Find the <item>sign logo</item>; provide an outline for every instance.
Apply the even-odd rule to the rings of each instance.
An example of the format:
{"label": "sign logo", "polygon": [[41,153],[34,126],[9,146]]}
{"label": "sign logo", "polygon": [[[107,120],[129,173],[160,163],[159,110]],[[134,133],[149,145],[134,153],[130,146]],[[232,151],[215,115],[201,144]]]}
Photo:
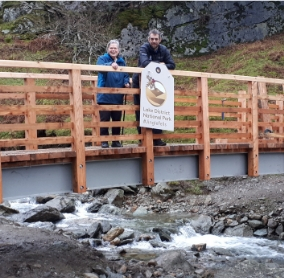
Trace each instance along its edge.
{"label": "sign logo", "polygon": [[148,101],[154,106],[158,107],[164,104],[165,100],[166,100],[167,96],[166,90],[161,82],[158,81],[151,77],[152,76],[147,75],[148,82],[146,85],[146,96]]}

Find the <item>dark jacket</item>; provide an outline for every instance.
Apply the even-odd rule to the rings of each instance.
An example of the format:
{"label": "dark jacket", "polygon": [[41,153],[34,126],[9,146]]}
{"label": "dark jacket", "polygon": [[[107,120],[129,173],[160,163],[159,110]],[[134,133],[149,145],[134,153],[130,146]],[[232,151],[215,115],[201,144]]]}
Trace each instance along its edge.
{"label": "dark jacket", "polygon": [[[128,73],[124,73],[117,71],[113,72],[99,72],[98,74],[98,78],[97,87],[123,88],[125,84],[129,83],[129,75]],[[97,94],[97,102],[100,104],[123,104],[123,99],[124,95],[122,94]],[[105,54],[99,57],[97,61],[97,65],[101,65],[110,66],[114,61],[112,57],[107,53],[105,53]],[[119,56],[117,59],[116,63],[120,66],[126,66],[126,64],[123,58]]]}
{"label": "dark jacket", "polygon": [[[138,67],[142,67],[144,68],[151,62],[159,62],[157,63],[163,62],[169,70],[171,70],[175,69],[175,64],[172,58],[168,49],[164,45],[160,44],[157,50],[154,50],[148,42],[147,42],[140,47],[138,64]],[[132,80],[134,89],[135,88],[139,88],[139,74],[134,73]]]}

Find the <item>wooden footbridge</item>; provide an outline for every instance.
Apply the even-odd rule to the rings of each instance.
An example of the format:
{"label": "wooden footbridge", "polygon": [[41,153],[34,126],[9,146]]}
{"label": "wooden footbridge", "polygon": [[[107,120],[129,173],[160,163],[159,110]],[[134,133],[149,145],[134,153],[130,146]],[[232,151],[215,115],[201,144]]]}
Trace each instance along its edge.
{"label": "wooden footbridge", "polygon": [[[241,175],[258,176],[259,174],[284,173],[283,145],[283,89],[284,79],[217,74],[175,70],[170,73],[186,88],[187,81],[194,81],[196,86],[193,90],[184,89],[175,84],[175,132],[165,132],[161,135],[153,135],[151,129],[142,128],[142,134],[137,134],[136,129],[139,123],[135,121],[134,113],[140,107],[132,104],[133,94],[139,94],[139,89],[96,88],[97,71],[112,71],[112,67],[77,64],[19,61],[0,60],[0,151],[0,201],[46,193],[74,192],[82,193],[89,189],[137,184],[152,186],[155,182],[193,179],[208,180],[213,177]],[[98,92],[103,93],[119,93],[128,95],[126,105],[97,105],[96,96]],[[125,120],[120,122],[99,122],[99,110],[122,110],[125,114]],[[123,126],[124,134],[117,136],[100,136],[100,130],[103,127]],[[123,148],[101,149],[101,141],[123,141]],[[214,91],[209,87],[217,82],[223,82],[229,89],[221,92]],[[167,147],[153,147],[153,139],[159,138],[168,141]],[[142,68],[122,67],[119,71],[131,73],[141,73]],[[268,137],[264,135],[266,129],[273,131]]]}

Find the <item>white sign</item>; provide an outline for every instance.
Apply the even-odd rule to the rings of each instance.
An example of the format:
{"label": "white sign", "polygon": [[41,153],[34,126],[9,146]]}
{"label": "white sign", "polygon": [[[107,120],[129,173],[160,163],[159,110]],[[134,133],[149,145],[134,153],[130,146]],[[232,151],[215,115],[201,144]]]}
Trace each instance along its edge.
{"label": "white sign", "polygon": [[144,127],[163,130],[174,131],[174,79],[169,71],[165,65],[156,62],[152,62],[142,71],[141,78],[140,115],[140,127]]}

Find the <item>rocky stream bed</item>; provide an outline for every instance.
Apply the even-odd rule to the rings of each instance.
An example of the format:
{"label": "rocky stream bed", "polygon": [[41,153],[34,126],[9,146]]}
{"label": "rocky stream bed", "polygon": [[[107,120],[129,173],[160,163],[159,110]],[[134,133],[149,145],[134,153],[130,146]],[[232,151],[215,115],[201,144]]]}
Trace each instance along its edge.
{"label": "rocky stream bed", "polygon": [[[222,278],[253,277],[257,278],[284,277],[284,210],[284,175],[267,175],[254,178],[245,176],[214,179],[207,181],[186,181],[166,183],[160,183],[153,187],[131,186],[120,188],[89,191],[85,194],[62,194],[55,196],[39,196],[31,198],[36,206],[24,212],[20,212],[13,208],[13,203],[7,201],[0,205],[0,277],[6,278],[19,277],[59,277],[122,278],[155,277]],[[281,256],[241,256],[225,248],[207,248],[205,243],[197,241],[189,247],[171,249],[163,248],[178,231],[166,226],[159,226],[146,233],[130,232],[118,224],[113,226],[106,220],[87,221],[71,229],[55,225],[66,216],[74,213],[79,203],[85,205],[89,213],[99,213],[114,218],[124,215],[129,218],[141,218],[151,216],[168,219],[185,224],[190,223],[196,234],[250,239],[255,238],[264,239],[264,251],[266,242],[273,242],[272,248]],[[129,243],[146,242],[160,252],[149,253],[129,248]],[[108,252],[101,252],[100,247],[105,245],[109,247]]]}

